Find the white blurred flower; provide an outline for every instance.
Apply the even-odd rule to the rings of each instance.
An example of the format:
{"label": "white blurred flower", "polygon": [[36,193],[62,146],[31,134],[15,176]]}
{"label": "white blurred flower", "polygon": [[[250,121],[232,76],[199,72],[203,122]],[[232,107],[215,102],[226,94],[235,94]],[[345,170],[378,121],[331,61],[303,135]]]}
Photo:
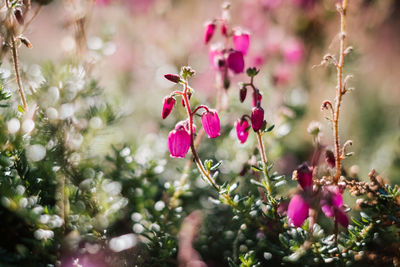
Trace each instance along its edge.
{"label": "white blurred flower", "polygon": [[110,249],[114,251],[114,252],[118,252],[129,249],[135,246],[137,242],[136,236],[133,234],[128,234],[124,235],[117,237],[111,239],[109,245]]}
{"label": "white blurred flower", "polygon": [[11,134],[14,134],[19,131],[20,127],[20,122],[17,118],[13,118],[11,119],[7,122],[7,126],[8,130]]}
{"label": "white blurred flower", "polygon": [[46,155],[46,151],[45,147],[39,144],[33,144],[35,145],[31,145],[26,148],[26,155],[29,161],[36,162],[42,160]]}
{"label": "white blurred flower", "polygon": [[27,119],[23,121],[22,126],[22,130],[24,134],[28,134],[34,129],[35,125],[34,121],[31,119]]}

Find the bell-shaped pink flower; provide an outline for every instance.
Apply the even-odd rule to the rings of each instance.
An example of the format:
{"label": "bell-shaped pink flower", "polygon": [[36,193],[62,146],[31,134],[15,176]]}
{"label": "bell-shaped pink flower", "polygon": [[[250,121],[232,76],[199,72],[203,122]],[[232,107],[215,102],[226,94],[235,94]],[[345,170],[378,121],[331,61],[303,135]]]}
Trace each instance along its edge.
{"label": "bell-shaped pink flower", "polygon": [[170,153],[171,157],[176,158],[184,158],[188,151],[190,147],[191,142],[191,138],[189,133],[182,124],[177,124],[177,127],[169,133],[168,138],[168,146]]}
{"label": "bell-shaped pink flower", "polygon": [[174,106],[176,101],[174,97],[170,96],[168,96],[164,98],[164,102],[162,112],[162,118],[164,119],[168,117],[168,116],[171,112]]}
{"label": "bell-shaped pink flower", "polygon": [[219,136],[220,136],[220,121],[217,112],[214,110],[210,110],[203,113],[201,119],[203,127],[209,138],[215,138]]}
{"label": "bell-shaped pink flower", "polygon": [[236,130],[237,136],[241,144],[245,143],[248,137],[249,133],[249,124],[247,120],[245,119],[238,119],[236,122]]}
{"label": "bell-shaped pink flower", "polygon": [[243,55],[246,55],[248,51],[250,43],[250,37],[248,33],[243,32],[239,30],[240,31],[235,31],[234,35],[233,36],[233,42],[235,50],[242,52]]}
{"label": "bell-shaped pink flower", "polygon": [[287,215],[290,223],[299,228],[308,217],[309,215],[309,208],[310,208],[308,204],[305,200],[301,195],[294,195],[290,201],[287,212]]}
{"label": "bell-shaped pink flower", "polygon": [[239,51],[231,51],[228,56],[227,61],[228,68],[232,70],[235,74],[241,73],[244,71],[244,67],[245,65],[244,60],[243,53]]}
{"label": "bell-shaped pink flower", "polygon": [[251,115],[251,121],[252,127],[255,132],[259,131],[262,127],[264,122],[264,109],[259,106],[257,107],[253,107]]}
{"label": "bell-shaped pink flower", "polygon": [[290,40],[284,45],[283,50],[283,55],[286,62],[291,63],[297,64],[298,63],[302,60],[304,53],[304,48],[303,44],[299,41],[295,40]]}
{"label": "bell-shaped pink flower", "polygon": [[206,44],[210,41],[214,34],[216,28],[216,24],[211,22],[207,24],[205,29],[204,36],[204,43]]}
{"label": "bell-shaped pink flower", "polygon": [[217,45],[212,45],[209,50],[209,58],[210,64],[214,70],[218,70],[225,66],[226,62],[222,51],[222,46],[219,44],[215,44]]}
{"label": "bell-shaped pink flower", "polygon": [[227,25],[224,21],[221,26],[221,33],[223,36],[227,36],[228,34],[228,30]]}
{"label": "bell-shaped pink flower", "polygon": [[326,216],[329,217],[335,217],[335,218],[342,226],[347,228],[349,221],[345,211],[344,210],[342,193],[338,187],[336,186],[325,186],[323,189],[322,196],[320,202],[321,209]]}
{"label": "bell-shaped pink flower", "polygon": [[297,170],[298,183],[302,188],[305,191],[311,188],[313,183],[312,174],[313,172],[311,167],[309,167],[307,163],[303,163]]}

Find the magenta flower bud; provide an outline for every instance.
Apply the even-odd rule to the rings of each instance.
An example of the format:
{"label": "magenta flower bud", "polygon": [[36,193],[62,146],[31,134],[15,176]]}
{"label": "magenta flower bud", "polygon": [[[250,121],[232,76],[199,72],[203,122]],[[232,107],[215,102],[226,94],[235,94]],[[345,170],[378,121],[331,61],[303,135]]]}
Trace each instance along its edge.
{"label": "magenta flower bud", "polygon": [[239,51],[243,53],[243,55],[246,55],[248,51],[250,42],[250,38],[248,33],[243,32],[239,31],[236,31],[233,36],[233,42],[235,50]]}
{"label": "magenta flower bud", "polygon": [[188,131],[181,125],[176,128],[176,129],[171,131],[168,136],[168,146],[170,153],[171,157],[176,158],[184,158],[190,148],[191,140],[190,133],[189,135]]}
{"label": "magenta flower bud", "polygon": [[321,198],[320,203],[321,209],[327,217],[334,217],[342,226],[348,228],[349,220],[344,210],[342,193],[339,188],[340,187],[334,186],[324,186],[323,189]]}
{"label": "magenta flower bud", "polygon": [[253,105],[253,107],[259,106],[261,104],[262,96],[259,92],[255,91],[253,91],[252,97],[253,97],[252,101]]}
{"label": "magenta flower bud", "polygon": [[238,139],[239,139],[240,143],[245,143],[248,137],[249,133],[249,125],[248,121],[244,119],[245,120],[238,119],[236,122],[236,131]]}
{"label": "magenta flower bud", "polygon": [[343,227],[347,228],[349,224],[349,220],[345,211],[341,208],[342,209],[336,209],[335,212],[335,217],[338,223],[342,225]]}
{"label": "magenta flower bud", "polygon": [[264,110],[260,107],[254,107],[252,110],[251,117],[251,121],[252,127],[255,132],[259,131],[262,127],[264,122]]}
{"label": "magenta flower bud", "polygon": [[227,34],[228,31],[227,26],[225,22],[223,22],[221,26],[221,33],[223,36],[227,36],[228,32]]}
{"label": "magenta flower bud", "polygon": [[164,119],[168,117],[172,110],[174,106],[176,101],[175,98],[171,96],[168,96],[164,98],[164,102],[162,112],[162,118]]}
{"label": "magenta flower bud", "polygon": [[209,138],[215,138],[219,136],[220,136],[220,121],[217,112],[214,110],[210,110],[203,113],[201,119],[203,127]]}
{"label": "magenta flower bud", "polygon": [[176,74],[165,74],[164,77],[168,80],[175,83],[179,83],[180,79],[180,76]]}
{"label": "magenta flower bud", "polygon": [[242,73],[244,70],[244,60],[243,53],[239,51],[231,51],[228,56],[227,61],[228,68],[232,70],[235,74]]}
{"label": "magenta flower bud", "polygon": [[204,42],[206,45],[210,41],[214,34],[216,26],[215,23],[211,23],[213,22],[206,24],[206,28],[204,34]]}
{"label": "magenta flower bud", "polygon": [[239,95],[240,102],[244,102],[244,101],[246,98],[247,93],[247,89],[246,87],[242,87],[240,90]]}
{"label": "magenta flower bud", "polygon": [[311,188],[313,183],[312,176],[312,168],[309,167],[307,163],[303,163],[297,170],[298,183],[302,188],[305,191],[310,188]]}
{"label": "magenta flower bud", "polygon": [[293,224],[294,226],[299,227],[303,224],[304,221],[308,218],[309,214],[309,206],[307,202],[305,201],[301,195],[294,195],[290,201],[287,212],[287,217],[289,218],[289,222]]}
{"label": "magenta flower bud", "polygon": [[330,150],[326,150],[325,155],[325,160],[328,165],[330,168],[334,168],[336,164],[335,162],[335,158],[334,153]]}

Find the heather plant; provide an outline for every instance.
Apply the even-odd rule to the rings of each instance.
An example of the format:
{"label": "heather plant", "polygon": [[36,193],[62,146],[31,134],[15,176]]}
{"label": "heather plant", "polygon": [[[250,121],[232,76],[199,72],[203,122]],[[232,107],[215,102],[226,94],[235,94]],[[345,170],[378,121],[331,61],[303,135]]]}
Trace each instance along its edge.
{"label": "heather plant", "polygon": [[[309,54],[310,48],[320,45],[312,36],[322,30],[319,12],[333,2],[264,0],[244,2],[243,18],[232,17],[236,2],[222,4],[221,14],[206,22],[196,41],[207,52],[199,55],[208,64],[214,86],[208,98],[203,97],[202,79],[206,79],[201,67],[182,66],[179,73],[160,69],[155,74],[171,85],[163,98],[152,91],[139,90],[138,99],[147,107],[160,106],[159,121],[150,111],[144,119],[160,127],[159,133],[146,134],[142,123],[134,122],[134,130],[140,138],[120,139],[125,124],[139,112],[137,106],[131,114],[123,110],[123,101],[115,98],[96,75],[101,57],[112,51],[108,32],[103,39],[89,37],[88,27],[97,11],[110,12],[119,3],[111,1],[84,2],[72,1],[67,3],[67,28],[74,31],[64,44],[71,53],[62,60],[31,66],[19,52],[26,46],[32,54],[35,50],[25,34],[27,28],[47,7],[48,2],[6,1],[0,4],[1,33],[0,96],[0,266],[276,266],[321,266],[398,266],[400,258],[399,244],[400,192],[398,185],[392,185],[373,168],[364,180],[362,172],[345,164],[354,153],[348,148],[359,141],[340,141],[348,132],[338,130],[348,119],[345,100],[352,90],[351,80],[353,47],[347,45],[357,38],[348,32],[350,8],[355,1],[336,1],[336,10],[340,21],[339,32],[332,42],[338,44],[338,53],[329,53],[307,73],[305,61],[317,63]],[[322,111],[332,129],[332,138],[321,122],[312,121],[306,129],[313,144],[311,153],[296,152],[296,158],[285,158],[285,152],[298,150],[302,128],[294,130],[296,142],[289,144],[284,138],[308,109],[319,105],[310,100],[307,107],[287,101],[288,96],[304,93],[304,89],[291,89],[291,83],[307,84],[307,74],[314,77],[323,65],[337,73],[335,91],[331,74],[326,76],[326,93],[335,97],[322,101]],[[154,5],[162,21],[170,15],[162,11],[167,1],[123,1],[129,12],[144,12]],[[287,29],[288,33],[284,38],[277,24],[284,23],[286,7],[302,23],[297,30]],[[148,66],[156,63],[147,62],[133,67],[136,79],[145,79]],[[155,53],[150,43],[138,54]],[[264,20],[271,26],[264,37],[262,26]],[[321,101],[320,95],[309,91],[310,96]],[[296,71],[305,77],[296,80]],[[154,58],[163,61],[158,53]],[[332,14],[325,18],[334,20]],[[358,160],[357,153],[351,160]]]}

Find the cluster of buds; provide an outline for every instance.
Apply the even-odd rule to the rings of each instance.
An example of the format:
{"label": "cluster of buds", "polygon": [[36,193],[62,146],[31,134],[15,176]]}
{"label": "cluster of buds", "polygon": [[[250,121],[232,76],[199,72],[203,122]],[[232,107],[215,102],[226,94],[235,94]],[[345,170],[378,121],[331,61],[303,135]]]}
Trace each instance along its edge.
{"label": "cluster of buds", "polygon": [[337,222],[344,227],[347,228],[349,224],[349,220],[346,214],[342,196],[344,188],[333,185],[327,185],[320,188],[313,188],[313,168],[304,163],[294,172],[293,178],[297,180],[301,188],[300,192],[293,196],[290,201],[288,207],[287,214],[289,222],[299,228],[309,216],[310,208],[319,203],[319,206],[324,214],[328,217],[334,217]]}
{"label": "cluster of buds", "polygon": [[[229,43],[229,40],[232,39],[233,47],[227,47],[221,43],[212,44],[209,51],[209,58],[212,68],[217,71],[223,79],[223,84],[225,89],[228,89],[230,85],[230,73],[236,74],[243,73],[245,65],[244,57],[247,53],[250,45],[250,37],[249,33],[239,28],[231,29],[229,26],[227,16],[223,16],[205,24],[204,40],[205,45],[209,43],[215,34],[217,27],[219,26],[221,35],[226,39],[225,44]],[[224,11],[227,12],[228,7],[224,7]]]}
{"label": "cluster of buds", "polygon": [[[261,106],[262,95],[258,89],[254,85],[252,81],[249,83],[241,83],[241,88],[239,92],[239,98],[242,103],[246,99],[248,87],[253,90],[252,97],[252,103],[253,107],[250,116],[244,115],[236,121],[236,130],[237,136],[239,140],[242,144],[246,142],[249,132],[250,127],[249,121],[254,132],[264,131],[267,123],[264,119],[264,110]],[[254,68],[250,68],[246,70],[248,75],[252,78],[258,74],[259,70]]]}
{"label": "cluster of buds", "polygon": [[174,83],[183,85],[182,91],[175,91],[165,97],[162,112],[162,118],[166,119],[172,111],[176,102],[176,96],[182,96],[182,104],[186,109],[188,117],[185,121],[181,121],[176,124],[175,129],[170,132],[168,136],[168,146],[171,157],[184,158],[193,143],[193,137],[195,133],[195,126],[193,122],[193,116],[201,109],[205,110],[201,114],[201,122],[204,129],[209,138],[215,138],[220,136],[220,121],[216,110],[211,109],[204,105],[199,105],[192,112],[189,101],[190,97],[193,93],[193,89],[188,86],[187,78],[194,75],[194,71],[189,67],[183,67],[180,75],[172,74],[163,75],[166,79]]}

